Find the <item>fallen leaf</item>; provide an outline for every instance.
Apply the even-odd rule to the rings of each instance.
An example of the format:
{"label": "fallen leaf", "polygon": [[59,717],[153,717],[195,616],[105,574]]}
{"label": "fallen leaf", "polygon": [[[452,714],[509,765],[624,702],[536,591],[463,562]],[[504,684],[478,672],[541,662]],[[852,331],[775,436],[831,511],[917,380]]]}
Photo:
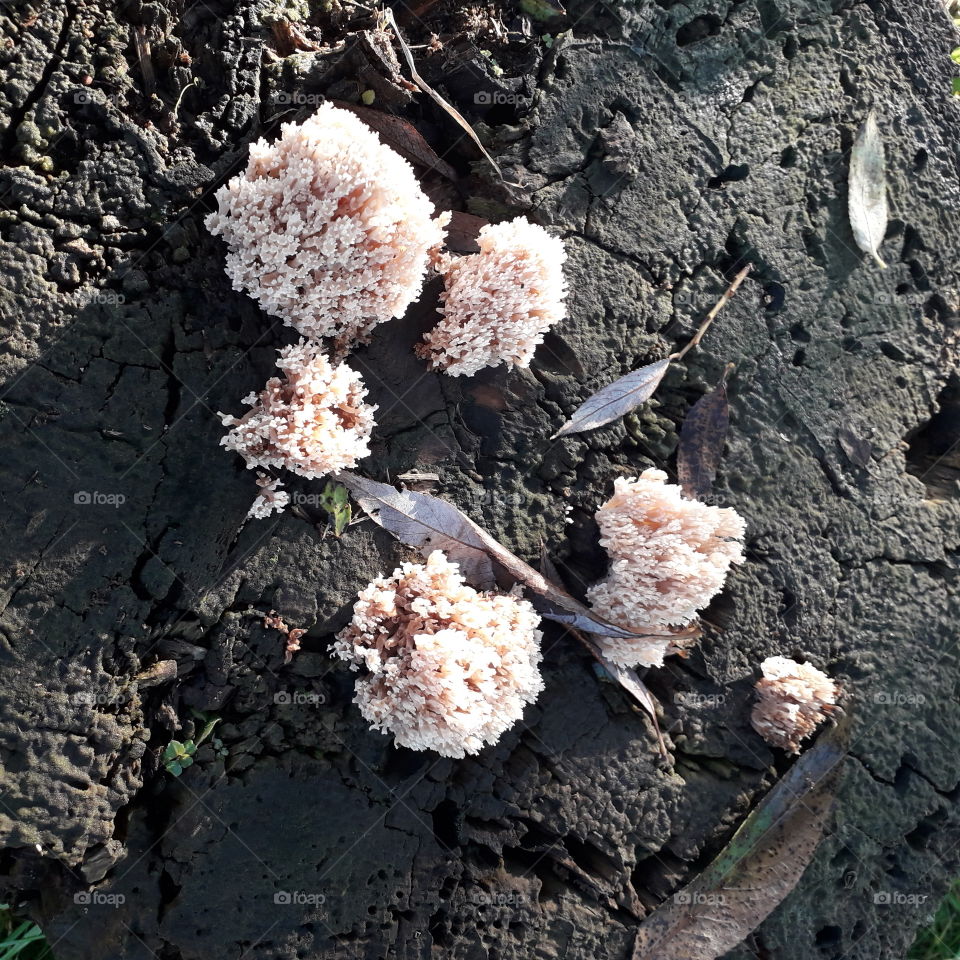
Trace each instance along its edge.
{"label": "fallen leaf", "polygon": [[399,117],[374,109],[357,105],[344,101],[334,100],[334,104],[355,114],[379,136],[381,140],[410,162],[428,170],[433,170],[452,181],[457,181],[457,173],[451,165],[438,156],[429,144],[411,123]]}
{"label": "fallen leaf", "polygon": [[850,461],[857,467],[866,468],[871,465],[873,449],[871,444],[846,427],[840,427],[837,432],[837,439],[840,446]]}
{"label": "fallen leaf", "polygon": [[729,408],[726,389],[726,377],[731,365],[729,365],[716,389],[699,398],[690,410],[681,428],[677,454],[677,470],[681,488],[685,496],[692,499],[703,499],[711,490],[723,451],[729,422]]}
{"label": "fallen leaf", "polygon": [[393,486],[346,472],[335,474],[335,479],[346,486],[365,512],[376,522],[403,542],[425,554],[435,549],[442,550],[452,562],[457,562],[465,579],[478,589],[488,590],[496,587],[498,571],[512,582],[520,582],[531,591],[530,601],[542,616],[590,632],[626,638],[637,635],[602,618],[509,551],[452,504],[427,494],[408,490],[398,492]]}
{"label": "fallen leaf", "polygon": [[397,491],[393,486],[345,472],[336,475],[337,480],[346,486],[365,512],[376,522],[406,544],[426,554],[435,549],[443,550],[451,561],[459,562],[461,575],[478,589],[489,590],[496,586],[494,567],[487,548],[487,535],[454,506],[438,498],[411,490]]}
{"label": "fallen leaf", "polygon": [[862,251],[871,255],[882,269],[887,267],[878,253],[886,232],[888,216],[884,147],[876,119],[875,111],[871,110],[858,133],[851,152],[848,187],[848,205],[850,222],[857,245]]}
{"label": "fallen leaf", "polygon": [[558,18],[566,16],[566,9],[556,0],[520,0],[520,10],[536,21],[543,22],[548,22]]}
{"label": "fallen leaf", "polygon": [[631,960],[714,960],[735,946],[760,924],[796,885],[815,852],[830,811],[847,746],[850,718],[821,736],[815,745],[805,752],[749,815],[717,858],[696,878],[650,914],[638,928]]}
{"label": "fallen leaf", "polygon": [[670,363],[670,358],[665,358],[631,372],[603,388],[578,407],[571,417],[550,439],[599,428],[625,415],[650,398],[661,381]]}
{"label": "fallen leaf", "polygon": [[670,363],[681,360],[693,347],[697,346],[720,311],[732,298],[752,268],[752,264],[746,264],[736,275],[726,290],[709,312],[694,335],[684,348],[664,359],[635,370],[597,392],[576,410],[571,418],[551,439],[570,434],[598,428],[626,414],[650,398],[662,379]]}
{"label": "fallen leaf", "polygon": [[481,228],[489,224],[489,220],[461,211],[452,211],[450,221],[447,227],[445,242],[446,248],[454,252],[468,254],[478,252],[480,248],[477,239]]}

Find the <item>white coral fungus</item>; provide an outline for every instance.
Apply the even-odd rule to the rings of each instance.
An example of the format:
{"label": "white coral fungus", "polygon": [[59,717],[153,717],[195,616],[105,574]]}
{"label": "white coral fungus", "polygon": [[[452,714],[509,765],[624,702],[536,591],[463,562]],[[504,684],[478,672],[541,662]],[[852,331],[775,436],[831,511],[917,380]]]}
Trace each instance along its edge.
{"label": "white coral fungus", "polygon": [[443,320],[424,337],[416,352],[430,361],[431,369],[440,369],[452,376],[471,375],[484,367],[504,363],[526,368],[547,330],[566,315],[563,301],[566,291],[562,268],[565,257],[563,242],[521,217],[509,222],[485,226],[479,231],[479,253],[443,261],[445,292],[441,295]]}
{"label": "white coral fungus", "polygon": [[754,728],[770,745],[798,754],[800,741],[810,735],[826,717],[838,710],[839,687],[829,676],[808,662],[801,664],[789,658],[776,656],[765,659],[761,666],[763,677],[755,684],[759,700],[752,710],[751,721]]}
{"label": "white coral fungus", "polygon": [[285,377],[272,377],[259,394],[253,393],[242,400],[253,408],[240,418],[220,413],[223,425],[233,427],[220,443],[228,449],[238,451],[245,459],[248,467],[284,467],[301,476],[312,478],[350,468],[369,453],[368,441],[374,425],[373,415],[376,408],[363,402],[366,392],[359,375],[345,364],[331,365],[318,344],[303,341],[280,350],[278,365]]}
{"label": "white coral fungus", "polygon": [[[680,486],[665,483],[667,475],[661,470],[647,469],[636,479],[617,478],[613,497],[595,513],[601,532],[600,543],[605,547],[611,560],[607,577],[589,589],[588,596],[594,608],[607,619],[640,633],[651,628],[687,625],[722,587],[731,565],[743,561],[742,542],[746,522],[732,508],[722,508],[683,498]],[[605,651],[611,660],[625,666],[660,666],[673,641],[668,633],[661,639],[605,638]]]}
{"label": "white coral fungus", "polygon": [[283,485],[279,480],[275,479],[264,473],[258,471],[257,484],[260,490],[246,516],[251,519],[265,519],[275,512],[280,514],[290,502],[290,497],[288,493],[281,489]]}
{"label": "white coral fungus", "polygon": [[393,733],[397,744],[418,750],[431,749],[444,756],[457,757],[477,753],[485,743],[493,743],[521,717],[523,709],[541,693],[539,618],[529,603],[510,594],[481,593],[465,585],[457,564],[449,562],[441,551],[433,551],[424,564],[405,563],[388,578],[380,577],[360,592],[350,625],[339,634],[331,649],[355,670],[365,668],[366,675],[357,680],[355,701],[373,729]]}
{"label": "white coral fungus", "polygon": [[212,234],[223,236],[229,247],[225,266],[235,289],[247,291],[266,310],[311,339],[335,336],[345,345],[365,338],[374,325],[401,315],[420,292],[427,268],[443,240],[448,214],[432,220],[434,207],[419,186],[411,166],[351,112],[325,104],[303,123],[283,123],[279,140],[271,144],[262,139],[251,145],[247,169],[217,191],[218,211],[205,219]]}
{"label": "white coral fungus", "polygon": [[758,700],[750,717],[753,727],[767,743],[793,753],[800,753],[800,741],[809,736],[831,714],[838,710],[837,702],[840,692],[839,686],[823,672],[810,663],[799,663],[786,657],[767,657],[760,666],[763,676],[757,683]]}

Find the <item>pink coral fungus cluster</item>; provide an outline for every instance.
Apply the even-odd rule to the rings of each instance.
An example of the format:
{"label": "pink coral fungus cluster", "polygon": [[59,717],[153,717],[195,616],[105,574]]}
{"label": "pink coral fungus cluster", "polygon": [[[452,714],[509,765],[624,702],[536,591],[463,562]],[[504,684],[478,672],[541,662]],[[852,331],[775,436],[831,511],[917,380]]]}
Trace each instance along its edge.
{"label": "pink coral fungus cluster", "polygon": [[256,483],[259,488],[259,492],[248,513],[248,518],[259,519],[264,519],[275,513],[281,513],[290,502],[290,495],[282,489],[283,485],[278,479],[274,478],[263,472],[258,472]]}
{"label": "pink coral fungus cluster", "polygon": [[[353,113],[326,103],[302,123],[283,123],[279,140],[251,144],[247,168],[217,191],[218,210],[205,219],[209,230],[227,242],[226,270],[235,288],[246,292],[314,343],[331,338],[337,359],[365,340],[376,325],[403,314],[421,291],[427,270],[443,262],[446,271],[445,318],[421,345],[434,367],[458,376],[501,361],[526,366],[544,331],[563,315],[563,243],[523,219],[482,229],[479,255],[453,259],[439,255],[450,213],[434,216],[434,206],[420,188],[411,165],[387,145]],[[221,414],[224,424],[232,428],[221,444],[242,454],[249,467],[285,467],[309,479],[350,467],[369,452],[373,408],[362,403],[364,392],[358,376],[345,365],[330,367],[316,347],[303,343],[281,352],[284,379],[272,378],[261,393],[245,399],[254,408],[240,418]],[[268,476],[248,516],[261,518],[283,509],[289,499]]]}
{"label": "pink coral fungus cluster", "polygon": [[[607,577],[587,591],[592,605],[603,617],[639,633],[688,624],[722,587],[731,565],[741,561],[745,522],[733,509],[717,507],[684,498],[679,486],[665,483],[667,476],[662,470],[648,469],[637,479],[616,479],[614,496],[595,513],[601,532],[600,542],[611,557]],[[672,643],[668,632],[662,638],[648,637],[636,639],[605,638],[605,651],[611,660],[625,666],[660,666]]]}
{"label": "pink coral fungus cluster", "polygon": [[562,267],[565,257],[563,242],[523,218],[483,227],[479,234],[480,253],[448,260],[444,264],[445,291],[441,296],[443,318],[418,347],[418,353],[429,360],[431,367],[453,376],[471,375],[484,367],[504,363],[526,368],[547,329],[564,317],[565,286]]}
{"label": "pink coral fungus cluster", "polygon": [[800,741],[814,732],[821,722],[838,710],[839,687],[829,676],[807,662],[802,664],[781,656],[773,656],[763,661],[761,668],[763,676],[756,684],[758,700],[752,711],[751,720],[754,729],[771,745],[793,753],[799,752]]}
{"label": "pink coral fungus cluster", "polygon": [[208,229],[228,242],[226,269],[235,289],[249,292],[265,309],[313,340],[334,336],[345,344],[364,339],[375,325],[401,315],[419,293],[428,265],[442,242],[447,215],[433,219],[434,207],[422,191],[410,165],[351,112],[326,104],[304,122],[282,124],[280,138],[272,144],[262,139],[251,145],[247,169],[217,191],[218,211],[206,218]]}
{"label": "pink coral fungus cluster", "polygon": [[345,364],[331,365],[318,344],[303,341],[281,349],[278,366],[285,376],[271,378],[259,394],[251,394],[243,400],[253,408],[239,418],[221,413],[222,424],[232,428],[220,443],[228,449],[240,452],[249,467],[284,467],[304,477],[315,478],[350,467],[369,453],[368,441],[374,425],[373,415],[376,408],[364,403],[366,391],[358,374]]}
{"label": "pink coral fungus cluster", "polygon": [[535,700],[543,686],[538,667],[540,657],[539,618],[529,603],[510,594],[481,593],[465,585],[457,564],[449,562],[443,552],[433,551],[424,564],[405,563],[388,578],[380,577],[360,592],[350,625],[340,633],[331,649],[354,669],[366,673],[356,682],[356,702],[373,729],[393,733],[397,744],[417,750],[431,749],[444,756],[457,757],[477,753],[483,745],[493,743],[521,717],[524,707]]}

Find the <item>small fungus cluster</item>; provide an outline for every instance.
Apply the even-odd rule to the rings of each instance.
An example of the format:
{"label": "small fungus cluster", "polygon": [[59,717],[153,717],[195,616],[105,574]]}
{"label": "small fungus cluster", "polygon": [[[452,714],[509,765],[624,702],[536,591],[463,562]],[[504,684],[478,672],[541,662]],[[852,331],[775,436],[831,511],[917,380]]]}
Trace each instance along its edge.
{"label": "small fungus cluster", "polygon": [[281,349],[278,365],[284,376],[271,378],[259,394],[251,394],[243,400],[252,408],[240,418],[221,414],[223,425],[232,427],[220,444],[243,455],[248,467],[284,467],[306,478],[317,478],[349,467],[369,453],[368,441],[374,425],[373,415],[376,408],[364,403],[365,391],[359,376],[345,364],[333,366],[316,343],[303,341]]}
{"label": "small fungus cluster", "polygon": [[443,320],[425,336],[417,351],[428,360],[431,366],[452,376],[471,375],[484,367],[505,364],[526,368],[546,331],[564,317],[565,286],[562,268],[565,257],[563,242],[522,217],[508,222],[482,227],[478,240],[480,250],[478,254],[446,260],[443,267],[445,289],[441,296]]}
{"label": "small fungus cluster", "polygon": [[397,744],[419,750],[431,749],[444,756],[457,757],[476,753],[485,744],[493,743],[519,719],[525,706],[535,700],[544,686],[537,666],[541,660],[539,618],[529,603],[510,594],[482,593],[465,584],[457,564],[449,562],[441,551],[432,551],[425,564],[405,563],[390,578],[377,578],[359,593],[350,625],[340,633],[331,649],[354,669],[365,673],[356,683],[356,702],[373,729],[393,733]]}
{"label": "small fungus cluster", "polygon": [[280,138],[272,144],[262,139],[251,145],[247,169],[217,191],[218,211],[206,219],[211,233],[223,236],[229,248],[225,267],[236,289],[245,291],[260,302],[265,310],[314,340],[333,336],[348,344],[366,339],[373,326],[403,314],[420,291],[432,255],[442,243],[447,216],[433,218],[434,207],[419,186],[412,167],[351,112],[326,104],[302,123],[283,123]]}
{"label": "small fungus cluster", "polygon": [[672,643],[669,631],[655,629],[689,624],[721,588],[732,564],[741,562],[745,522],[733,509],[717,507],[684,498],[679,486],[666,483],[667,475],[661,470],[647,469],[636,479],[617,478],[613,497],[595,514],[601,533],[600,541],[611,559],[606,578],[589,589],[588,596],[594,609],[608,620],[639,633],[664,634],[635,639],[605,638],[605,652],[613,662],[626,666],[660,666]]}
{"label": "small fungus cluster", "polygon": [[839,687],[830,677],[809,663],[801,663],[779,655],[765,659],[761,665],[762,677],[756,684],[758,700],[752,711],[751,721],[754,728],[769,744],[792,753],[799,753],[800,741],[812,734],[823,721],[838,710]]}

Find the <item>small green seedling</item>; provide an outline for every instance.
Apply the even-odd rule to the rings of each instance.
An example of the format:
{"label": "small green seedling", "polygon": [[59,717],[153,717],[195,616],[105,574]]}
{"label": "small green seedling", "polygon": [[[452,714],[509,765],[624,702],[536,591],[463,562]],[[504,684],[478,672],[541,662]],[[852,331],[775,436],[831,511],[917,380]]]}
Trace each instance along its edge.
{"label": "small green seedling", "polygon": [[[187,740],[183,742],[172,740],[165,748],[162,759],[165,770],[173,776],[179,777],[185,769],[194,763],[194,756],[198,748],[210,735],[221,718],[206,719],[206,721],[200,735],[196,740]],[[214,741],[214,749],[218,756],[220,755],[216,744],[219,743],[225,757],[226,751],[219,741]],[[199,717],[204,718],[204,714],[198,714]]]}
{"label": "small green seedling", "polygon": [[182,742],[173,739],[167,746],[163,755],[163,760],[165,771],[178,778],[185,769],[193,764],[193,756],[197,749],[193,739]]}
{"label": "small green seedling", "polygon": [[349,501],[349,495],[347,489],[342,485],[328,481],[320,497],[320,505],[328,515],[335,537],[340,537],[352,518],[352,511]]}

